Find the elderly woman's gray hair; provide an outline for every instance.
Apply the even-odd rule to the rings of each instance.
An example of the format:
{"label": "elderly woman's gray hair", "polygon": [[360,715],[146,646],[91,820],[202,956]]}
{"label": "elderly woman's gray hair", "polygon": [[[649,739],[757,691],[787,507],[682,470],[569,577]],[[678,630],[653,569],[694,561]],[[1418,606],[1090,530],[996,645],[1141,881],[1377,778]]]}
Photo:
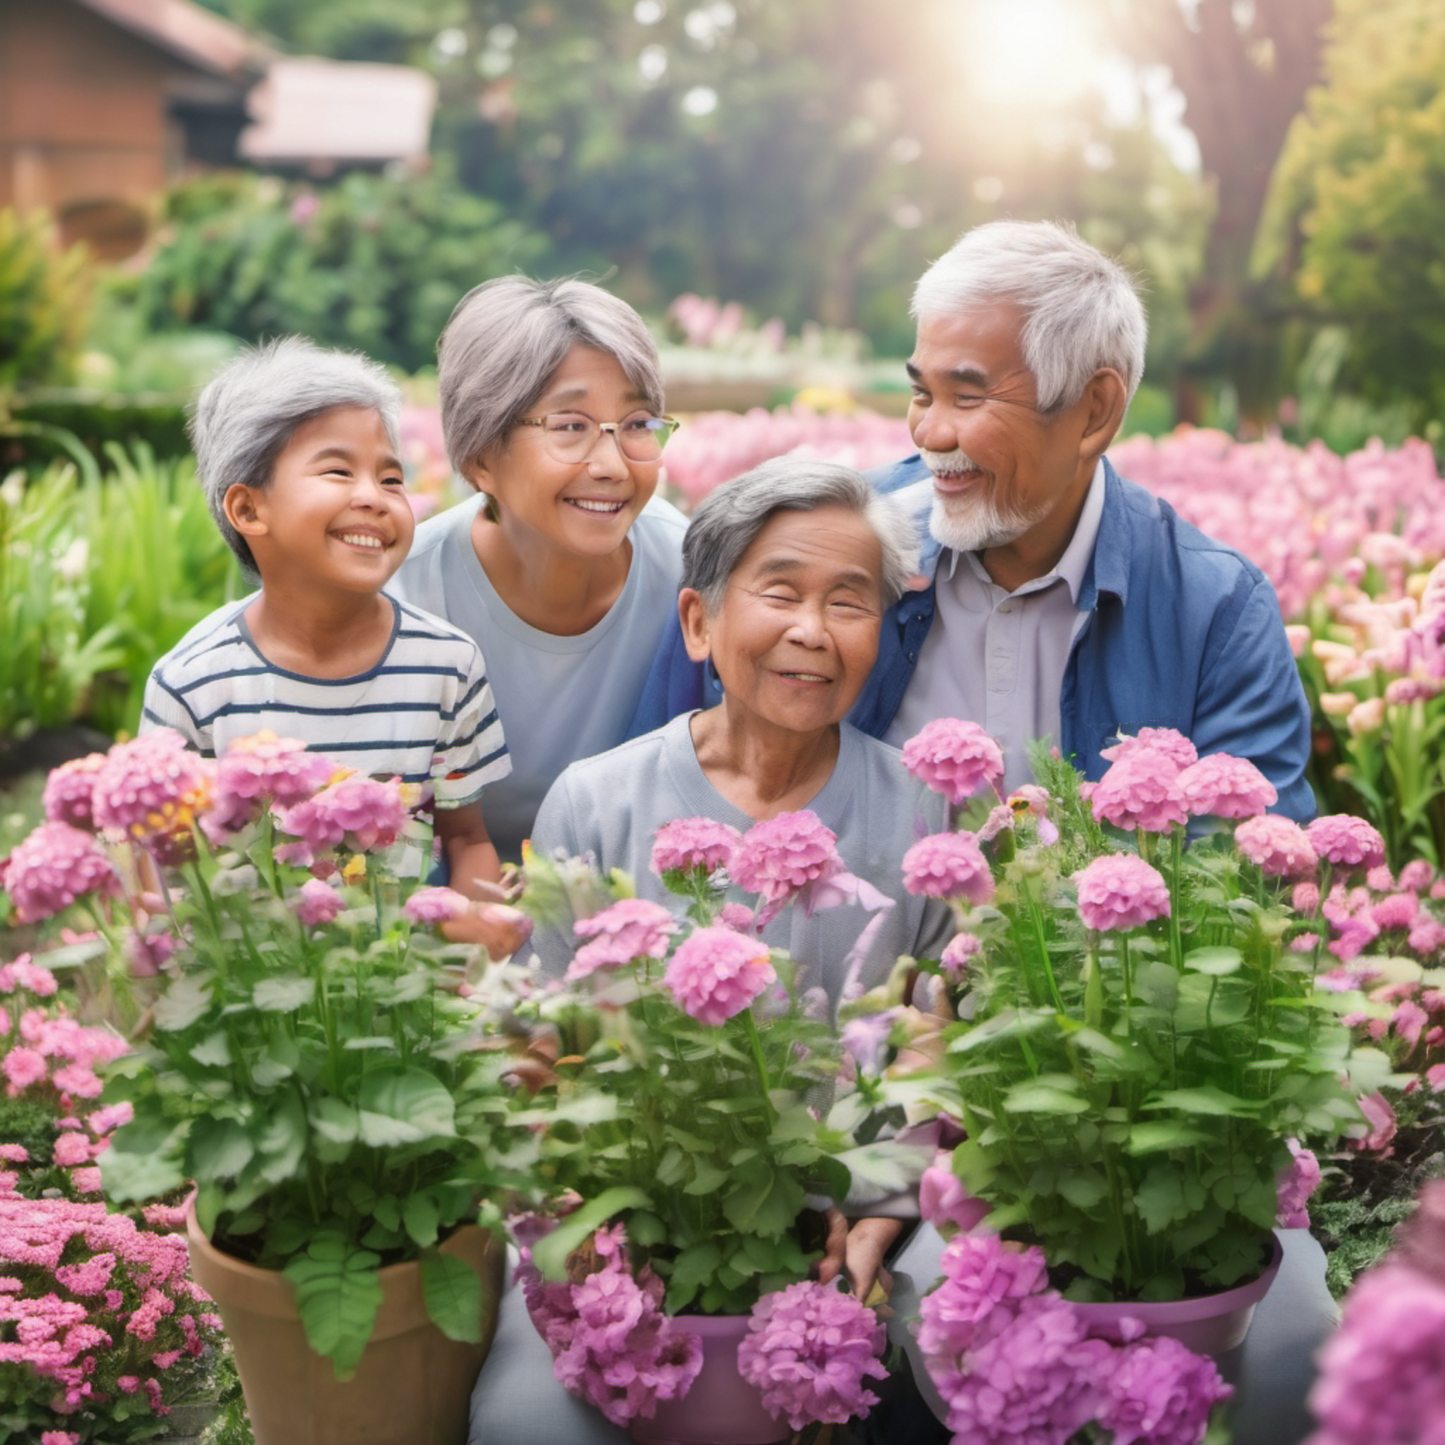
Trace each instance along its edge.
{"label": "elderly woman's gray hair", "polygon": [[276,460],[300,424],[336,407],[374,409],[381,417],[390,445],[399,452],[399,421],[403,395],[383,367],[358,354],[324,349],[301,337],[287,337],[243,352],[201,391],[188,427],[196,457],[198,476],[210,510],[224,538],[246,569],[257,570],[250,547],[225,517],[224,498],[234,484],[264,489],[271,483]]}
{"label": "elderly woman's gray hair", "polygon": [[882,556],[880,582],[885,606],[896,600],[918,568],[918,530],[910,514],[895,498],[878,493],[858,471],[838,463],[781,457],[763,463],[711,492],[699,505],[684,536],[681,586],[698,591],[709,614],[715,614],[721,605],[729,580],[745,553],[775,513],[804,512],[840,505],[861,517],[878,537]]}
{"label": "elderly woman's gray hair", "polygon": [[1104,366],[1120,372],[1131,399],[1143,373],[1148,324],[1135,281],[1124,267],[1079,237],[1073,228],[1054,223],[1000,220],[973,228],[927,269],[916,285],[910,310],[918,321],[945,320],[960,310],[1000,302],[1015,302],[1026,315],[1021,339],[1024,362],[1035,379],[1038,408],[1047,413],[1074,404],[1095,371]]}
{"label": "elderly woman's gray hair", "polygon": [[457,305],[438,342],[438,383],[443,432],[451,465],[461,475],[514,428],[544,393],[553,375],[574,346],[586,346],[612,355],[652,412],[663,411],[664,395],[657,348],[643,321],[629,305],[594,285],[572,277],[542,283],[516,275],[491,280],[473,289]]}

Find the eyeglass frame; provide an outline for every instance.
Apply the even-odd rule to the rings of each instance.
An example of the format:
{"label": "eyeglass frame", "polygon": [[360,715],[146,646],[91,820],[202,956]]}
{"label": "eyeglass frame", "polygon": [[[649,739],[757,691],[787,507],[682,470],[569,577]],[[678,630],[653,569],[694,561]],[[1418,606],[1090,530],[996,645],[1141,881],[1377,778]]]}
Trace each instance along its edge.
{"label": "eyeglass frame", "polygon": [[[657,459],[631,457],[626,451],[618,430],[624,421],[600,422],[582,412],[557,411],[540,416],[519,418],[515,425],[541,428],[545,444],[547,434],[546,423],[548,417],[574,415],[585,419],[598,429],[599,436],[576,461],[580,462],[588,460],[600,440],[601,434],[611,434],[619,453],[626,460],[645,464]],[[665,414],[659,415],[647,412],[648,419],[666,423],[669,429],[659,445],[658,460],[665,449],[666,443],[682,424],[678,419]]]}

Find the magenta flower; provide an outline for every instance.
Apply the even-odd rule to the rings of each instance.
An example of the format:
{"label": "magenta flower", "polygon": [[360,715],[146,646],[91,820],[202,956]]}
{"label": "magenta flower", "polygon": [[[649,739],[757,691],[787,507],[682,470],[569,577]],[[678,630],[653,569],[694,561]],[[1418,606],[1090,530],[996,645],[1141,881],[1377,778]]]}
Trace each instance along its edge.
{"label": "magenta flower", "polygon": [[1382,862],[1384,857],[1384,842],[1379,832],[1364,819],[1348,814],[1336,814],[1318,817],[1308,825],[1306,832],[1317,856],[1336,866],[1350,868],[1358,867],[1371,868]]}
{"label": "magenta flower", "polygon": [[735,828],[707,817],[676,819],[655,831],[651,860],[652,871],[660,876],[675,872],[689,873],[696,870],[708,874],[728,865],[733,852],[743,836]]}
{"label": "magenta flower", "polygon": [[394,780],[384,782],[353,774],[334,782],[304,802],[277,813],[283,830],[299,840],[313,858],[343,843],[354,851],[367,852],[394,844],[408,821],[408,811],[398,782]]}
{"label": "magenta flower", "polygon": [[987,1202],[970,1194],[950,1166],[950,1154],[946,1150],[923,1172],[919,1187],[919,1213],[946,1237],[957,1231],[969,1231],[982,1221],[992,1209]]}
{"label": "magenta flower", "polygon": [[1286,1142],[1291,1154],[1291,1163],[1280,1175],[1277,1182],[1277,1205],[1276,1228],[1310,1228],[1307,1204],[1321,1180],[1321,1167],[1314,1153],[1300,1145],[1297,1139],[1290,1138]]}
{"label": "magenta flower", "polygon": [[811,811],[803,810],[782,814],[754,825],[743,835],[730,860],[729,871],[734,883],[745,891],[761,895],[767,902],[777,904],[788,900],[808,886],[845,870],[836,849],[836,835],[819,821]]}
{"label": "magenta flower", "polygon": [[1105,1398],[1097,1422],[1112,1433],[1112,1445],[1190,1445],[1204,1438],[1213,1407],[1232,1396],[1234,1390],[1223,1382],[1213,1361],[1192,1352],[1174,1338],[1141,1338],[1116,1351],[1112,1366],[1105,1376]]}
{"label": "magenta flower", "polygon": [[1141,829],[1152,832],[1168,832],[1173,826],[1187,822],[1188,812],[1178,785],[1180,769],[1173,755],[1145,745],[1126,752],[1110,767],[1091,792],[1089,802],[1096,819],[1125,830]]}
{"label": "magenta flower", "polygon": [[0,876],[0,882],[8,891],[20,922],[30,923],[55,915],[88,893],[111,891],[118,882],[112,863],[92,835],[63,822],[44,822],[14,849]]}
{"label": "magenta flower", "polygon": [[975,935],[965,932],[958,932],[945,946],[940,959],[940,964],[951,982],[958,983],[967,973],[973,960],[983,949],[982,941]]}
{"label": "magenta flower", "polygon": [[574,931],[578,937],[592,940],[578,949],[566,973],[568,979],[582,978],[599,969],[622,967],[640,958],[660,959],[666,955],[670,937],[677,932],[677,922],[664,906],[645,900],[633,898],[619,900],[591,917],[574,923]]}
{"label": "magenta flower", "polygon": [[1004,775],[1003,754],[997,742],[977,723],[960,719],[940,718],[929,722],[902,747],[903,763],[914,776],[954,804],[962,803],[985,784],[996,786]]}
{"label": "magenta flower", "polygon": [[96,777],[106,761],[106,754],[95,753],[62,764],[51,771],[47,779],[42,796],[42,803],[47,820],[66,823],[88,832],[95,830],[93,791]]}
{"label": "magenta flower", "polygon": [[1285,878],[1297,878],[1313,872],[1319,862],[1315,850],[1306,831],[1293,821],[1277,815],[1265,814],[1242,822],[1235,828],[1234,839],[1241,852],[1267,875]]}
{"label": "magenta flower", "polygon": [[1176,786],[1190,814],[1196,816],[1214,816],[1227,819],[1242,819],[1262,814],[1277,801],[1277,790],[1254,764],[1245,759],[1220,753],[1209,755],[1183,769],[1176,779]]}
{"label": "magenta flower", "polygon": [[864,1386],[865,1378],[886,1378],[888,1371],[879,1358],[885,1342],[885,1329],[875,1314],[854,1297],[816,1282],[804,1281],[764,1295],[752,1309],[749,1332],[738,1347],[738,1367],[743,1378],[760,1390],[763,1404],[776,1419],[786,1419],[794,1431],[816,1422],[842,1423],[868,1414],[879,1398]]}
{"label": "magenta flower", "polygon": [[916,1334],[939,1389],[943,1389],[935,1364],[946,1370],[955,1368],[956,1359],[1002,1328],[1027,1299],[1047,1289],[1046,1261],[1041,1249],[1007,1243],[995,1235],[959,1233],[945,1245],[940,1264],[944,1279],[920,1304],[922,1323]]}
{"label": "magenta flower", "polygon": [[1167,886],[1161,873],[1133,854],[1112,854],[1097,858],[1072,876],[1077,885],[1079,913],[1087,928],[1099,932],[1129,930],[1170,914],[1171,904]]}
{"label": "magenta flower", "polygon": [[701,1022],[715,1028],[747,1007],[762,991],[777,980],[766,944],[725,927],[714,926],[698,929],[677,948],[666,969],[663,983],[680,1007]]}
{"label": "magenta flower", "polygon": [[279,737],[268,728],[252,736],[234,740],[217,764],[215,806],[207,831],[218,844],[225,833],[237,831],[258,817],[267,803],[285,807],[302,803],[324,785],[336,770],[336,765],[323,756],[307,752],[301,741]]}
{"label": "magenta flower", "polygon": [[327,883],[312,877],[302,885],[292,905],[294,912],[303,925],[310,927],[323,926],[332,922],[344,909],[346,905],[344,897]]}
{"label": "magenta flower", "polygon": [[1361,1111],[1370,1127],[1368,1131],[1362,1138],[1351,1140],[1351,1147],[1357,1150],[1381,1153],[1387,1149],[1397,1133],[1397,1118],[1393,1107],[1382,1093],[1377,1091],[1359,1098],[1358,1103]]}
{"label": "magenta flower", "polygon": [[945,899],[964,899],[975,905],[985,903],[994,895],[994,879],[977,838],[972,833],[949,833],[928,835],[910,847],[903,857],[903,877],[905,888],[913,894]]}
{"label": "magenta flower", "polygon": [[1111,762],[1117,762],[1141,752],[1150,751],[1162,753],[1173,760],[1181,771],[1193,765],[1198,759],[1197,751],[1189,738],[1172,728],[1142,727],[1136,735],[1120,735],[1120,741],[1109,748],[1101,750],[1100,756]]}
{"label": "magenta flower", "polygon": [[143,843],[159,854],[169,854],[186,847],[194,818],[209,805],[212,789],[212,767],[187,749],[183,738],[173,730],[161,729],[113,747],[95,776],[93,788],[94,818],[98,826]]}
{"label": "magenta flower", "polygon": [[404,915],[414,923],[424,925],[439,925],[457,918],[466,913],[470,907],[469,900],[462,894],[448,887],[428,887],[417,890],[410,895],[403,906]]}

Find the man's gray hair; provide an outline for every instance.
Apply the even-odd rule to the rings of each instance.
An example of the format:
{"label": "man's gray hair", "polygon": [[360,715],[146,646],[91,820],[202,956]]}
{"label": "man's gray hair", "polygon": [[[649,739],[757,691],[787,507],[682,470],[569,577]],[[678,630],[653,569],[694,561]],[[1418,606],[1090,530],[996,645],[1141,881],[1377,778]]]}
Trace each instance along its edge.
{"label": "man's gray hair", "polygon": [[775,513],[804,512],[838,504],[857,514],[868,524],[880,543],[882,600],[887,606],[897,599],[919,567],[918,529],[908,511],[893,497],[878,493],[861,473],[845,465],[819,460],[779,457],[763,463],[712,491],[696,509],[683,540],[681,586],[698,591],[710,616],[720,608],[730,578],[751,545]]}
{"label": "man's gray hair", "polygon": [[654,414],[664,410],[664,394],[658,350],[644,322],[631,306],[597,286],[573,277],[541,282],[519,275],[496,278],[475,288],[459,301],[438,342],[438,382],[443,433],[452,468],[462,474],[508,434],[544,394],[554,373],[575,346],[587,346],[611,355]]}
{"label": "man's gray hair", "polygon": [[999,220],[971,229],[925,271],[914,290],[911,311],[916,320],[944,320],[960,310],[1002,301],[1015,302],[1026,313],[1021,339],[1024,362],[1035,379],[1038,409],[1047,413],[1076,403],[1095,370],[1107,366],[1121,373],[1131,399],[1143,373],[1148,324],[1135,280],[1125,268],[1082,239],[1072,227],[1054,223]]}
{"label": "man's gray hair", "polygon": [[393,450],[399,452],[399,422],[403,396],[394,380],[381,366],[359,354],[320,348],[305,338],[292,335],[243,352],[208,383],[198,398],[187,428],[196,454],[197,473],[212,515],[228,545],[248,571],[257,572],[254,557],[245,539],[231,526],[224,509],[225,494],[236,483],[260,489],[271,485],[276,460],[300,425],[333,408],[354,407],[378,412]]}

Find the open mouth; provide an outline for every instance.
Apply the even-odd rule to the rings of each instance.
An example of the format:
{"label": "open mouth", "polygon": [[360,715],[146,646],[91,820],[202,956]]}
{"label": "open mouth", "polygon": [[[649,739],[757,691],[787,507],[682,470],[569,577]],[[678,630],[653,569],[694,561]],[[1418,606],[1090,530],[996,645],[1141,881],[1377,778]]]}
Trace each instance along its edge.
{"label": "open mouth", "polygon": [[385,550],[389,544],[376,534],[347,532],[335,534],[339,540],[348,545],[368,550],[379,551]]}
{"label": "open mouth", "polygon": [[828,684],[833,680],[826,676],[812,672],[796,671],[782,671],[779,675],[790,680],[810,684]]}
{"label": "open mouth", "polygon": [[568,505],[592,515],[607,516],[613,516],[621,512],[627,504],[622,500],[610,501],[576,498],[564,498]]}

